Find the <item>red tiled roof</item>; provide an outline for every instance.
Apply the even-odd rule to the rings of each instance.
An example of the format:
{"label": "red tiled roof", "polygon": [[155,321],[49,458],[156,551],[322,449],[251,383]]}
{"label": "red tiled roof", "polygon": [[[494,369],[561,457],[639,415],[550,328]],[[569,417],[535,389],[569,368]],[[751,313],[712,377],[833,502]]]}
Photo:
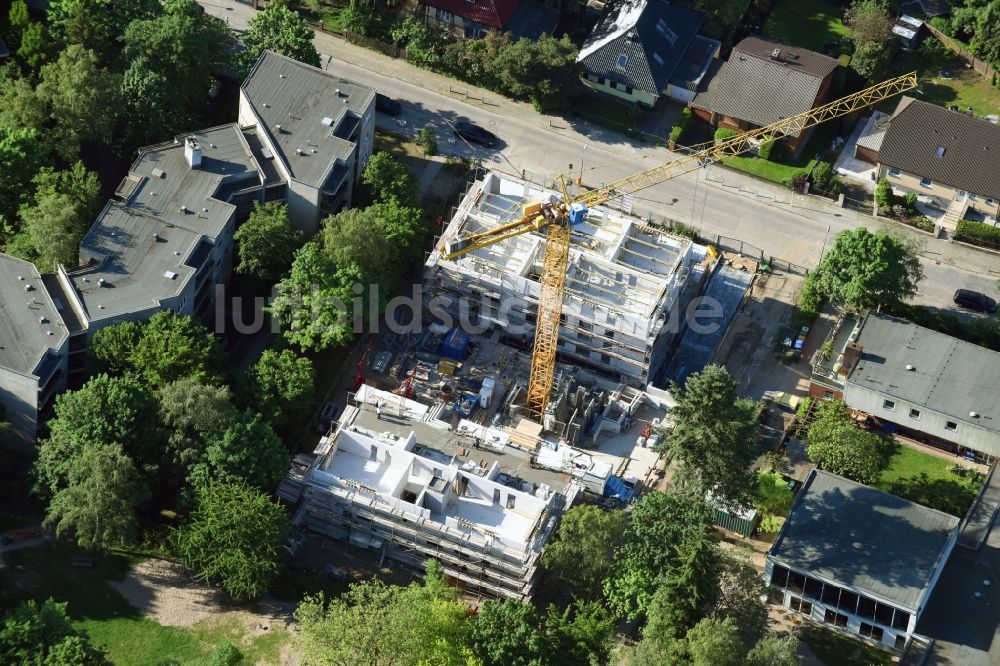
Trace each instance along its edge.
{"label": "red tiled roof", "polygon": [[425,0],[425,4],[471,20],[483,25],[503,30],[520,4],[520,0]]}

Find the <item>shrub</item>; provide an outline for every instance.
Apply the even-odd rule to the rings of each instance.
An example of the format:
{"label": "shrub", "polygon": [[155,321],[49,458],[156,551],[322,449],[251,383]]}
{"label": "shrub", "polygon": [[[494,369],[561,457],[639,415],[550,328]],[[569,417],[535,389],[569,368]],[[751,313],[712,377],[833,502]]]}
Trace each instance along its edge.
{"label": "shrub", "polygon": [[908,218],[907,212],[905,208],[902,204],[894,204],[892,207],[892,216],[897,220],[906,222]]}
{"label": "shrub", "polygon": [[775,141],[773,140],[764,143],[759,146],[757,153],[758,157],[764,160],[770,160],[773,151],[775,146]]}
{"label": "shrub", "polygon": [[692,118],[692,113],[689,107],[685,107],[682,111],[677,121],[670,132],[669,140],[674,143],[678,143],[681,139],[689,126]]}
{"label": "shrub", "polygon": [[721,127],[715,130],[714,137],[715,143],[720,143],[724,141],[732,138],[738,135],[738,132],[728,128],[723,128]]}
{"label": "shrub", "polygon": [[952,36],[952,28],[950,19],[940,16],[936,16],[930,19],[929,24],[941,32],[949,36]]}
{"label": "shrub", "polygon": [[891,185],[886,179],[880,179],[877,184],[874,195],[875,201],[880,211],[886,209],[890,209],[894,201],[894,196]]}
{"label": "shrub", "polygon": [[814,315],[818,313],[823,301],[823,295],[818,288],[814,277],[815,273],[811,273],[806,279],[798,299],[798,307],[800,311]]}
{"label": "shrub", "polygon": [[804,190],[809,178],[808,173],[804,171],[798,171],[783,183],[789,188],[800,192]]}
{"label": "shrub", "polygon": [[234,666],[240,662],[242,655],[233,643],[228,640],[224,640],[215,647],[210,657],[210,666]]}
{"label": "shrub", "polygon": [[927,232],[933,232],[937,229],[935,223],[925,216],[911,217],[907,222],[910,225]]}
{"label": "shrub", "polygon": [[422,146],[424,155],[431,156],[436,155],[438,151],[437,140],[435,135],[432,129],[428,127],[422,127],[417,133],[415,137],[416,143]]}
{"label": "shrub", "polygon": [[980,222],[968,220],[960,220],[957,224],[956,237],[960,240],[987,247],[1000,249],[1000,228],[995,227]]}
{"label": "shrub", "polygon": [[908,212],[913,213],[916,209],[917,197],[916,193],[909,192],[904,196],[904,201],[905,207]]}
{"label": "shrub", "polygon": [[674,222],[669,231],[673,234],[691,239],[697,241],[698,237],[697,230],[694,228],[679,222]]}
{"label": "shrub", "polygon": [[781,516],[765,515],[759,523],[759,528],[762,533],[773,534],[779,533],[785,520],[785,518]]}

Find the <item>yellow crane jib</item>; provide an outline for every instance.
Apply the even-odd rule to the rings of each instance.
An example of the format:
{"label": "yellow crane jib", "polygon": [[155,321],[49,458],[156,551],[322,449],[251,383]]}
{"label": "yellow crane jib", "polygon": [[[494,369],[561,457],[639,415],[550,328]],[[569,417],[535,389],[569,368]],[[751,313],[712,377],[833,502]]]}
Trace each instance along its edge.
{"label": "yellow crane jib", "polygon": [[544,201],[525,204],[522,218],[487,231],[444,241],[440,249],[444,258],[450,260],[515,236],[534,231],[547,230],[540,281],[541,286],[527,402],[530,410],[536,417],[541,417],[550,399],[555,366],[565,278],[567,274],[572,227],[584,223],[589,209],[614,199],[664,182],[720,160],[747,152],[764,143],[801,132],[814,126],[873,105],[919,86],[916,71],[880,83],[802,113],[721,141],[701,145],[700,149],[679,158],[571,198],[562,182],[563,198],[550,194]]}

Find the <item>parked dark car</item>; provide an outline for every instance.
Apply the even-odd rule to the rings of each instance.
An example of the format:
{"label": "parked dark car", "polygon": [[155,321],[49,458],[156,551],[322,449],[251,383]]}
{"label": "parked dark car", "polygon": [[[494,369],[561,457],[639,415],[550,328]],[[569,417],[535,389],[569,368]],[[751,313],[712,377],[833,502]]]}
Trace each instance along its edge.
{"label": "parked dark car", "polygon": [[393,116],[399,115],[402,111],[402,105],[397,101],[387,96],[380,93],[376,93],[376,98],[375,107],[377,111]]}
{"label": "parked dark car", "polygon": [[991,313],[997,312],[997,301],[983,293],[965,289],[958,289],[953,296],[954,303],[964,308],[976,311]]}
{"label": "parked dark car", "polygon": [[479,126],[468,122],[457,122],[454,126],[454,134],[468,141],[490,148],[494,148],[497,142],[497,138],[494,134]]}

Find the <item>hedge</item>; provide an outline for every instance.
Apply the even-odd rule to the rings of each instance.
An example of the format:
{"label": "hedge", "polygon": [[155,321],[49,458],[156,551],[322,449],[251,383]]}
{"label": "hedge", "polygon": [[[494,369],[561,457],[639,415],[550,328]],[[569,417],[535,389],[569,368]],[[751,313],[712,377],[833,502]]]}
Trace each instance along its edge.
{"label": "hedge", "polygon": [[716,143],[718,143],[734,137],[738,135],[737,131],[727,128],[717,128],[714,134],[714,139]]}
{"label": "hedge", "polygon": [[775,141],[771,140],[763,143],[758,147],[757,156],[764,160],[769,160],[772,154],[773,150],[775,146]]}
{"label": "hedge", "polygon": [[689,107],[685,107],[682,111],[677,121],[674,125],[669,136],[669,140],[674,143],[678,143],[683,136],[691,122],[692,117],[692,113]]}
{"label": "hedge", "polygon": [[1000,228],[985,224],[980,222],[968,220],[961,220],[957,223],[956,236],[959,240],[986,247],[995,248],[1000,248]]}
{"label": "hedge", "polygon": [[883,209],[891,209],[894,202],[894,196],[891,185],[886,179],[880,179],[877,184],[875,191],[874,198],[880,210]]}

